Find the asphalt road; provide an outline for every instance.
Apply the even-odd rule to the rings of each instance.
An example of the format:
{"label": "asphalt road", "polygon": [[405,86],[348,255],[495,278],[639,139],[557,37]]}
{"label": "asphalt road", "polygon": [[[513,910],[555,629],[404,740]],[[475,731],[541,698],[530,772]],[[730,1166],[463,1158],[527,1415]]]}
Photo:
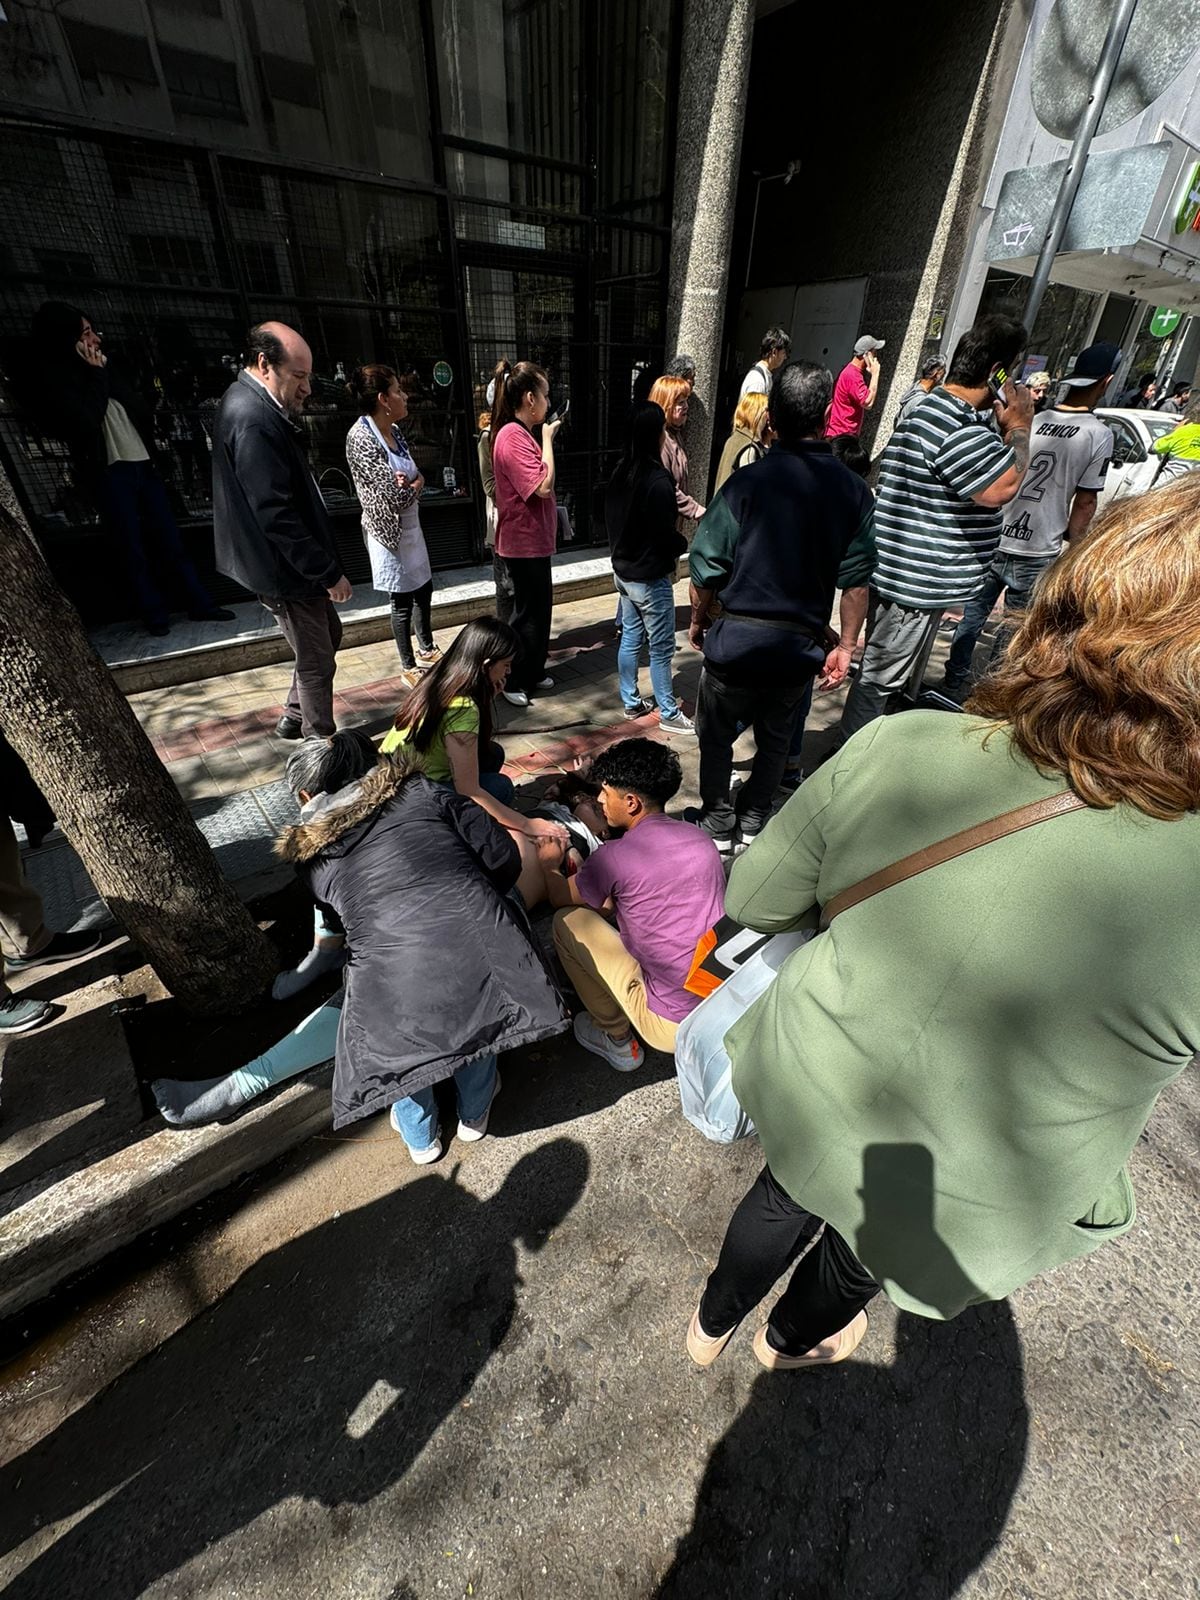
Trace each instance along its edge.
{"label": "asphalt road", "polygon": [[[361,1128],[363,1143],[315,1142],[244,1202],[233,1287],[209,1305],[219,1254],[234,1247],[216,1229],[161,1266],[191,1297],[180,1327],[98,1393],[77,1392],[53,1431],[0,1471],[0,1580],[6,1600],[106,1600],[150,1594],[163,1600],[424,1600],[428,1597],[793,1597],[797,1600],[930,1600],[951,1594],[1009,1600],[1196,1596],[1200,1531],[1196,1367],[1200,1092],[1193,1072],[1163,1101],[1134,1164],[1142,1218],[1129,1237],[998,1304],[941,1326],[878,1305],[869,1337],[847,1366],[816,1374],[764,1374],[744,1329],[709,1373],[692,1369],[682,1332],[733,1207],[758,1170],[756,1146],[710,1147],[682,1121],[667,1064],[653,1056],[639,1078],[623,1078],[564,1043],[510,1060],[491,1138],[418,1171],[376,1121]],[[121,1325],[138,1319],[142,1279],[117,1294]]]}

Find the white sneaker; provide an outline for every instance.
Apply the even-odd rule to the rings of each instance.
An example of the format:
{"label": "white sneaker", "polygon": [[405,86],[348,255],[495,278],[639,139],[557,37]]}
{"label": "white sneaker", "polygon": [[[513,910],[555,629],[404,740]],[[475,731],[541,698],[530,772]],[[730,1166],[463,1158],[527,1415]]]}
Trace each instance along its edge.
{"label": "white sneaker", "polygon": [[576,1040],[588,1051],[602,1058],[618,1072],[631,1072],[640,1067],[644,1059],[644,1053],[640,1042],[634,1035],[625,1043],[616,1042],[596,1024],[587,1011],[577,1014],[573,1022],[573,1029]]}
{"label": "white sneaker", "polygon": [[527,693],[521,690],[512,690],[504,689],[501,696],[510,704],[519,708],[528,708],[531,702]]}
{"label": "white sneaker", "polygon": [[537,690],[544,691],[552,689],[555,685],[555,679],[551,676],[547,675],[537,682],[535,686]]}
{"label": "white sneaker", "polygon": [[[439,1128],[435,1132],[433,1142],[428,1146],[416,1149],[404,1142],[412,1161],[418,1165],[429,1165],[439,1160],[443,1152]],[[389,1114],[389,1121],[395,1132],[403,1139],[403,1134],[397,1120],[395,1104]]]}
{"label": "white sneaker", "polygon": [[695,722],[679,710],[673,717],[660,716],[659,725],[662,730],[673,733],[696,735]]}
{"label": "white sneaker", "polygon": [[491,1110],[501,1086],[500,1076],[497,1072],[492,1098],[481,1117],[469,1120],[460,1118],[457,1131],[458,1138],[464,1142],[476,1142],[486,1135]]}

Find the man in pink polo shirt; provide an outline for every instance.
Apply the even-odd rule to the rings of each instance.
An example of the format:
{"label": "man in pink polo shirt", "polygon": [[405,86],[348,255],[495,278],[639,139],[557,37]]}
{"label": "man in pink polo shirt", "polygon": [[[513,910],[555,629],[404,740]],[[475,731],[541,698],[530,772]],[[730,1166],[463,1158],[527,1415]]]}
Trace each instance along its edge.
{"label": "man in pink polo shirt", "polygon": [[884,341],[865,334],[855,344],[853,357],[837,378],[825,437],[860,433],[865,412],[874,405],[879,382],[880,365],[876,352],[884,348]]}

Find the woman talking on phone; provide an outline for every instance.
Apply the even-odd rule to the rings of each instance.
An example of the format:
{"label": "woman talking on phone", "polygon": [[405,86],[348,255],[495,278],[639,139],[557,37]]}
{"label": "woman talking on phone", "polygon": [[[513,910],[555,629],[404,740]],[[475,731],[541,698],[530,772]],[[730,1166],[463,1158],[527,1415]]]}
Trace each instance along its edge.
{"label": "woman talking on phone", "polygon": [[[546,421],[549,386],[545,371],[527,360],[513,366],[505,359],[496,367],[491,435],[497,521],[496,550],[505,563],[513,584],[512,624],[521,648],[508,685],[501,691],[510,705],[528,707],[533,691],[552,689],[554,680],[544,675],[552,615],[552,561],[557,531],[554,444],[560,420]],[[540,446],[533,433],[541,425]]]}
{"label": "woman talking on phone", "polygon": [[[391,598],[392,627],[402,667],[427,669],[439,658],[431,630],[432,573],[417,509],[424,482],[399,426],[408,413],[407,397],[392,367],[375,363],[355,369],[346,385],[361,414],[346,436],[346,458],[362,510],[362,526],[367,545],[374,587]],[[415,658],[412,641],[414,619],[418,643]]]}

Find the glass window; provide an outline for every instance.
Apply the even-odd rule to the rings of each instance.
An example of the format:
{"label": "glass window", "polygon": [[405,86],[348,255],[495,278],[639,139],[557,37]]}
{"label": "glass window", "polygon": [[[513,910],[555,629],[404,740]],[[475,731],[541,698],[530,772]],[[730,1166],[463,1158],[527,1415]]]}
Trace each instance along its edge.
{"label": "glass window", "polygon": [[583,8],[576,0],[435,0],[434,13],[444,130],[452,135],[569,162],[582,162],[584,149],[582,104]]}
{"label": "glass window", "polygon": [[599,204],[603,210],[614,211],[635,220],[664,225],[670,222],[667,200],[671,185],[666,160],[670,144],[670,84],[671,0],[609,0],[603,9],[598,151]]}
{"label": "glass window", "polygon": [[64,17],[62,23],[76,68],[81,79],[92,84],[99,84],[103,77],[158,86],[158,77],[147,41],[141,36]]}
{"label": "glass window", "polygon": [[239,87],[236,62],[188,50],[183,50],[160,44],[159,51],[166,85],[173,109],[182,115],[242,122],[246,120]]}

